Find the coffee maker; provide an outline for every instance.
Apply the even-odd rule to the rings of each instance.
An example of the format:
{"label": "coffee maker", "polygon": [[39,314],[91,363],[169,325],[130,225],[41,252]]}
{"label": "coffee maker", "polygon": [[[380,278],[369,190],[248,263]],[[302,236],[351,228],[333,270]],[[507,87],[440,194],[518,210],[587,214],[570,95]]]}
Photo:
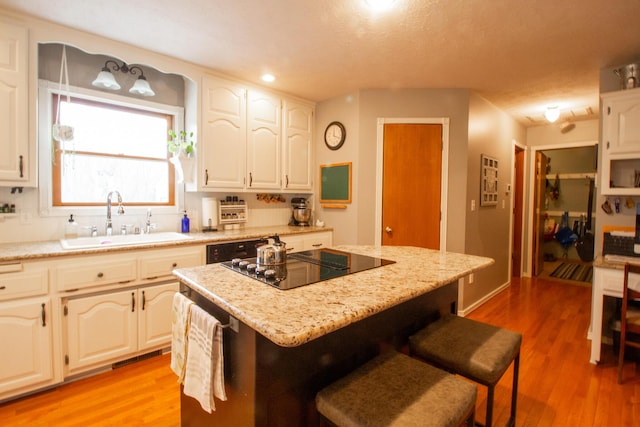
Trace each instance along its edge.
{"label": "coffee maker", "polygon": [[292,215],[290,220],[289,225],[298,226],[309,226],[311,223],[311,209],[307,207],[307,200],[301,197],[291,198],[292,208]]}

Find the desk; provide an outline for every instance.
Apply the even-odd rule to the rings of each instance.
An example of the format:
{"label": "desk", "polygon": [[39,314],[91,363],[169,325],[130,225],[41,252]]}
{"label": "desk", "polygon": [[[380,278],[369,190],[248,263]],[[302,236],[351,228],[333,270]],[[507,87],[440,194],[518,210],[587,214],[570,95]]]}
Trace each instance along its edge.
{"label": "desk", "polygon": [[[602,256],[598,256],[593,263],[594,271],[592,291],[592,300],[591,323],[588,338],[591,339],[591,348],[590,363],[595,364],[599,363],[601,352],[603,312],[603,302],[604,296],[609,296],[622,298],[624,275],[624,264],[619,262],[605,262]],[[631,275],[630,280],[630,287],[636,289],[640,289],[640,277],[635,278]]]}

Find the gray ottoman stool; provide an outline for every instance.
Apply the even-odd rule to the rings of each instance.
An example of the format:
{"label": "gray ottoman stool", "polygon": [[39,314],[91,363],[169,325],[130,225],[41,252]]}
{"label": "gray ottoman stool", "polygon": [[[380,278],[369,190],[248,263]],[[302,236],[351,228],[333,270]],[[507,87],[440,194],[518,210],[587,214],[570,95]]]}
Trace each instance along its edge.
{"label": "gray ottoman stool", "polygon": [[455,374],[461,375],[476,382],[488,387],[486,418],[486,426],[491,427],[492,423],[494,392],[495,386],[513,361],[514,365],[511,405],[511,413],[507,426],[515,425],[520,348],[522,339],[522,334],[483,323],[453,315],[446,315],[409,338],[411,354],[432,364]]}
{"label": "gray ottoman stool", "polygon": [[477,394],[476,386],[469,382],[398,352],[390,351],[373,359],[351,373],[326,387],[316,395],[316,408],[323,418],[340,427],[363,426],[400,426],[404,427],[419,426],[458,426],[464,423],[470,427],[474,424],[475,405]]}

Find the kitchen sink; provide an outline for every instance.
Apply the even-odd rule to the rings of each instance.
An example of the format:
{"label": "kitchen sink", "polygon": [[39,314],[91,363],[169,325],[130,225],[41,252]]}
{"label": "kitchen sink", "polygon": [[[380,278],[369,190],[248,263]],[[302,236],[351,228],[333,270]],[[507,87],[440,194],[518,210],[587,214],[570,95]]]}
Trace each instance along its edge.
{"label": "kitchen sink", "polygon": [[158,243],[163,243],[183,241],[192,239],[192,237],[187,235],[175,232],[156,232],[158,233],[142,234],[114,235],[110,236],[83,237],[71,239],[61,239],[60,242],[63,249],[71,250],[74,249],[85,249],[105,247],[110,247],[131,246]]}

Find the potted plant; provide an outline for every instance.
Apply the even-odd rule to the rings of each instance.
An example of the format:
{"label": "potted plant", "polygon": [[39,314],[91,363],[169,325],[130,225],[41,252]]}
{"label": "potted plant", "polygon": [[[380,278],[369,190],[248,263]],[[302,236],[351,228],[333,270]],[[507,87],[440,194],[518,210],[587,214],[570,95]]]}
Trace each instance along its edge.
{"label": "potted plant", "polygon": [[195,168],[195,158],[194,153],[196,143],[193,132],[187,133],[186,131],[182,130],[177,133],[171,128],[168,132],[169,138],[167,142],[168,151],[173,154],[172,158],[170,160],[174,165],[178,174],[178,178],[177,182],[184,182],[189,183],[193,182],[193,175]]}

